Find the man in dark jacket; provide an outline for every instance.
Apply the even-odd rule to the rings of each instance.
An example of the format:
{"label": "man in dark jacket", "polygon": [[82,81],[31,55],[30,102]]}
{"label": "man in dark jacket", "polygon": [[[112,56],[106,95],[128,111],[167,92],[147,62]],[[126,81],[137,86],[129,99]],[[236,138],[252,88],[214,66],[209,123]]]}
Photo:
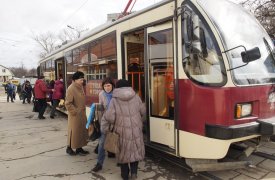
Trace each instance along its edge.
{"label": "man in dark jacket", "polygon": [[35,98],[38,102],[37,104],[39,107],[39,113],[38,118],[41,119],[45,119],[45,117],[43,116],[47,106],[46,95],[49,92],[53,91],[52,89],[48,89],[46,85],[46,84],[43,79],[44,79],[44,76],[39,76],[38,80],[36,80],[34,90],[35,94]]}
{"label": "man in dark jacket", "polygon": [[5,87],[5,88],[7,95],[7,102],[9,102],[9,97],[11,100],[11,102],[14,102],[13,92],[15,91],[15,86],[11,83],[9,82],[11,81],[8,81]]}
{"label": "man in dark jacket", "polygon": [[22,88],[23,94],[22,92],[23,96],[23,104],[25,104],[25,100],[27,99],[27,101],[30,105],[31,100],[32,92],[33,91],[32,86],[31,86],[29,81],[26,81],[23,86],[23,90]]}

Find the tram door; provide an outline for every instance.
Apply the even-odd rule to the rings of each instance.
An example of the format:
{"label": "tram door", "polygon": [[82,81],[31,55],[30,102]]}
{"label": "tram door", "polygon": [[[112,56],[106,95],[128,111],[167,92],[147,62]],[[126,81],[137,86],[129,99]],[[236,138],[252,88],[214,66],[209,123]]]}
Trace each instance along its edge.
{"label": "tram door", "polygon": [[57,60],[56,63],[56,68],[57,66],[56,71],[56,79],[63,78],[64,80],[65,75],[64,74],[65,70],[64,69],[64,60],[60,59],[62,60]]}
{"label": "tram door", "polygon": [[175,137],[174,114],[174,74],[173,51],[173,36],[172,23],[170,22],[164,24],[147,28],[147,61],[146,61],[148,69],[147,74],[148,78],[149,96],[149,100],[147,105],[149,105],[149,115],[150,137],[150,141],[157,144],[167,146],[173,149],[175,148]]}

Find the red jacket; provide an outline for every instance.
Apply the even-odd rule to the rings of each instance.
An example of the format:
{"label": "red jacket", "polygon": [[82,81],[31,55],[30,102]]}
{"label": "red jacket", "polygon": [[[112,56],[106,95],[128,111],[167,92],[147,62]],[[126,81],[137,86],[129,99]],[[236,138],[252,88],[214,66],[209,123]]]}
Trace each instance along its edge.
{"label": "red jacket", "polygon": [[56,99],[58,100],[64,98],[64,86],[62,81],[58,80],[55,81],[54,89],[55,91],[53,92],[52,99]]}
{"label": "red jacket", "polygon": [[37,79],[39,80],[36,80],[34,90],[35,98],[38,99],[45,99],[46,97],[47,92],[50,92],[51,90],[52,89],[48,89],[45,82],[41,79]]}

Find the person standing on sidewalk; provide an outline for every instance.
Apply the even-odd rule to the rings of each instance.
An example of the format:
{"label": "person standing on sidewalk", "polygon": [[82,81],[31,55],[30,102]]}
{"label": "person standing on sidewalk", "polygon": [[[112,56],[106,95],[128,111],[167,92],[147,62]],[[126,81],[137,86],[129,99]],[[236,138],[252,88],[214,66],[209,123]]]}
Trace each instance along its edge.
{"label": "person standing on sidewalk", "polygon": [[56,108],[58,105],[60,101],[60,99],[64,98],[64,90],[63,79],[58,79],[60,80],[56,80],[54,86],[54,91],[52,95],[52,107],[50,115],[50,118],[54,119]]}
{"label": "person standing on sidewalk", "polygon": [[23,95],[23,104],[25,104],[25,100],[27,99],[27,101],[30,105],[32,93],[33,90],[31,85],[29,81],[27,80],[24,84],[23,89],[22,87]]}
{"label": "person standing on sidewalk", "polygon": [[46,97],[46,95],[47,93],[52,91],[52,89],[48,89],[45,82],[44,81],[44,76],[39,76],[38,80],[36,80],[34,90],[35,98],[38,102],[37,104],[39,107],[39,112],[38,118],[41,119],[45,119],[44,114],[45,111],[47,106]]}
{"label": "person standing on sidewalk", "polygon": [[[85,155],[89,154],[89,152],[84,150],[83,149],[82,147],[87,145],[88,141],[88,132],[85,126],[87,121],[86,113],[85,96],[84,90],[83,87],[84,77],[84,73],[80,71],[78,71],[73,74],[72,78],[73,82],[72,83],[68,88],[66,93],[65,106],[68,112],[68,133],[67,146],[66,153],[72,156],[77,154],[81,155]],[[76,148],[76,151],[72,150]]]}
{"label": "person standing on sidewalk", "polygon": [[7,81],[7,83],[5,87],[5,88],[7,95],[7,102],[9,102],[9,97],[11,100],[11,102],[14,102],[13,91],[14,93],[15,87],[12,83],[9,82],[11,81]]}
{"label": "person standing on sidewalk", "polygon": [[[99,104],[103,105],[104,109],[104,113],[108,108],[109,104],[112,98],[112,93],[115,86],[113,81],[109,76],[102,81],[102,89],[103,89],[99,94]],[[93,169],[92,170],[92,171],[97,172],[101,170],[102,168],[105,157],[104,143],[105,141],[105,134],[103,133],[101,133],[101,135],[99,139],[98,148],[98,154],[97,163]],[[111,157],[115,157],[115,154],[108,152],[108,157],[113,158]],[[87,128],[87,125],[86,126]]]}
{"label": "person standing on sidewalk", "polygon": [[119,133],[119,151],[116,155],[119,164],[121,169],[121,177],[125,180],[129,180],[129,171],[131,174],[131,179],[136,179],[137,177],[138,162],[144,159],[145,155],[145,147],[144,145],[142,128],[143,124],[142,120],[145,115],[145,107],[140,98],[135,92],[128,81],[123,79],[117,81],[116,85],[116,89],[114,89],[112,99],[107,110],[103,115],[101,122],[101,131],[105,134],[109,129],[109,125],[115,123],[114,128],[114,132]]}

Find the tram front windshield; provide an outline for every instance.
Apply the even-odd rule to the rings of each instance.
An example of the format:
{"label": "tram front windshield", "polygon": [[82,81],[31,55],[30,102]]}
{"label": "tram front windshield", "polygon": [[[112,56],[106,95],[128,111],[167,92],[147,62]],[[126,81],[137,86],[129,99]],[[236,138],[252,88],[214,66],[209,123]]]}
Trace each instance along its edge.
{"label": "tram front windshield", "polygon": [[[274,46],[271,39],[263,28],[258,22],[253,15],[243,9],[240,5],[224,0],[196,0],[199,4],[209,16],[215,26],[218,30],[220,34],[226,50],[242,45],[248,50],[257,47],[260,49],[261,57],[260,59],[251,62],[246,65],[242,62],[241,54],[244,50],[244,48],[237,48],[228,52],[227,51],[227,55],[229,62],[234,81],[238,85],[243,85],[262,84],[275,82],[275,55]],[[240,67],[242,65],[246,66]]]}

